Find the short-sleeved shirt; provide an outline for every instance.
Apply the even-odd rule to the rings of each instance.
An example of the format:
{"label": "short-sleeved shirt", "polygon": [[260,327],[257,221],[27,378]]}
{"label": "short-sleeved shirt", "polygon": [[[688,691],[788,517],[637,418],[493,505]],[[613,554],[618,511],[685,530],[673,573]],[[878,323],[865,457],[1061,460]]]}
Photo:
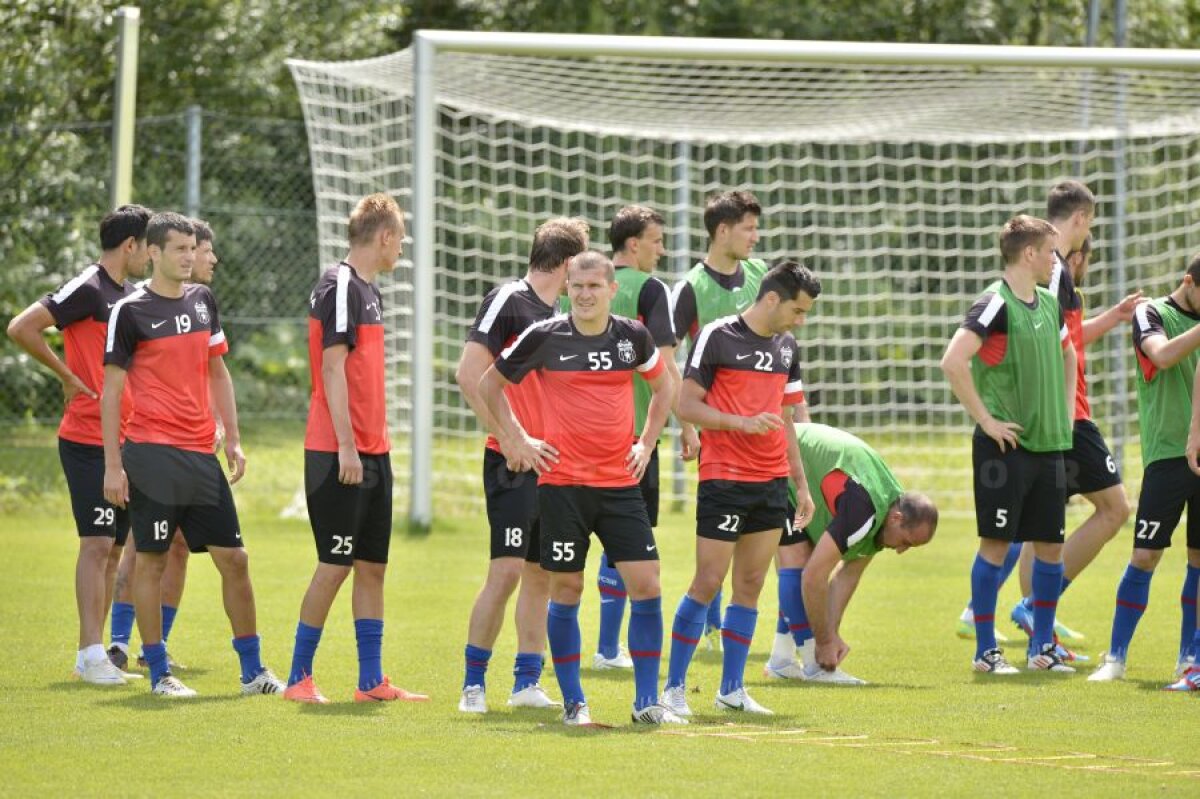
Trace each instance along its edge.
{"label": "short-sleeved shirt", "polygon": [[569,316],[556,316],[527,328],[494,364],[496,368],[509,382],[518,383],[535,370],[541,373],[543,400],[544,440],[559,451],[559,462],[539,478],[539,484],[592,486],[609,488],[635,486],[637,482],[626,468],[626,458],[635,439],[632,433],[634,416],[633,381],[637,373],[652,381],[666,368],[648,330],[639,321],[612,315],[604,333],[592,336],[582,335]]}
{"label": "short-sleeved shirt", "polygon": [[[1143,377],[1146,382],[1152,381],[1159,370],[1146,355],[1142,347],[1145,340],[1156,335],[1170,338],[1160,311],[1153,302],[1144,302],[1137,307],[1133,322],[1133,338],[1138,364]],[[1168,296],[1162,301],[1184,317],[1193,320],[1198,319],[1197,315],[1182,308],[1173,297]]]}
{"label": "short-sleeved shirt", "polygon": [[859,544],[865,536],[870,535],[876,526],[876,511],[868,491],[845,472],[836,468],[822,479],[820,487],[824,501],[831,510],[833,518],[824,532],[832,538],[843,556],[853,547]]}
{"label": "short-sleeved shirt", "polygon": [[[703,328],[690,353],[684,377],[693,381],[706,390],[705,403],[725,413],[751,417],[763,413],[781,414],[783,406],[804,402],[804,394],[796,341],[790,333],[763,337],[754,332],[740,315],[716,320]],[[718,479],[759,482],[788,476],[787,431],[780,429],[761,435],[753,435],[730,430],[701,430],[700,480]]]}
{"label": "short-sleeved shirt", "polygon": [[[484,345],[494,360],[530,326],[555,316],[554,308],[543,301],[526,280],[520,279],[493,288],[485,297],[474,321],[467,334],[467,341]],[[520,383],[507,386],[505,394],[518,421],[529,436],[539,438],[543,437],[541,376],[536,372]],[[500,448],[494,436],[488,435],[486,448],[499,452]]]}
{"label": "short-sleeved shirt", "polygon": [[[1003,361],[1007,352],[1008,320],[1007,308],[1002,297],[997,292],[987,291],[982,294],[969,309],[961,327],[976,333],[984,342],[977,356],[987,365],[993,366]],[[1065,315],[1060,305],[1059,316],[1060,336],[1064,350],[1070,343],[1070,334]],[[1027,303],[1030,307],[1036,307],[1036,300],[1033,304]]]}
{"label": "short-sleeved shirt", "polygon": [[308,320],[308,343],[312,391],[305,438],[305,449],[320,452],[338,452],[338,444],[326,395],[322,371],[325,349],[344,344],[349,351],[344,364],[350,418],[356,450],[364,454],[383,454],[391,451],[386,412],[384,332],[381,294],[376,286],[361,279],[351,265],[342,262],[325,270],[310,295],[310,310]]}
{"label": "short-sleeved shirt", "polygon": [[[65,362],[68,368],[99,396],[102,392],[104,380],[104,356],[110,315],[115,304],[135,290],[128,281],[118,285],[100,264],[91,264],[75,277],[39,301],[53,317],[56,326],[63,332]],[[77,443],[98,446],[102,445],[100,401],[78,392],[66,406],[58,432],[60,438]],[[123,435],[133,411],[132,397],[127,387],[123,394],[121,408],[121,431]]]}
{"label": "short-sleeved shirt", "polygon": [[105,365],[115,365],[127,371],[127,384],[137,404],[127,430],[127,438],[132,442],[162,444],[196,452],[212,453],[215,427],[209,396],[210,359],[229,351],[215,299],[208,287],[197,284],[185,284],[182,297],[174,299],[161,296],[146,288],[139,289],[117,303],[110,318],[104,361]]}
{"label": "short-sleeved shirt", "polygon": [[1051,293],[1055,295],[1063,312],[1064,320],[1069,333],[1070,340],[1075,349],[1077,358],[1076,375],[1076,394],[1074,416],[1075,421],[1091,419],[1090,405],[1087,393],[1087,385],[1085,373],[1086,349],[1083,338],[1083,300],[1071,276],[1069,267],[1062,255],[1055,251],[1055,263],[1048,286]]}
{"label": "short-sleeved shirt", "polygon": [[[695,288],[691,281],[685,278],[676,284],[673,295],[673,321],[678,343],[682,343],[685,338],[690,338],[693,343],[704,326],[715,319],[705,319],[699,304]],[[709,279],[726,291],[732,293],[745,287],[747,276],[743,263],[739,262],[738,269],[732,274],[721,273],[702,262],[697,265]],[[739,312],[754,301],[754,297],[746,295],[743,299],[743,307],[738,308]]]}

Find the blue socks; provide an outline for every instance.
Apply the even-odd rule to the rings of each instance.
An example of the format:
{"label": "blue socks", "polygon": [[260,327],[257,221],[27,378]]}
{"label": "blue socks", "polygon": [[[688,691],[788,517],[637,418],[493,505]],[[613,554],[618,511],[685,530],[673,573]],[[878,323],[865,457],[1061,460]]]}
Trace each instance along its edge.
{"label": "blue socks", "polygon": [[161,605],[162,625],[162,638],[164,643],[169,642],[170,633],[176,618],[178,608],[165,605]]}
{"label": "blue socks", "polygon": [[[128,646],[135,618],[134,606],[130,603],[118,602],[113,602],[111,612],[111,643],[116,644],[121,644]],[[164,617],[164,632],[166,622]]]}
{"label": "blue socks", "polygon": [[163,676],[169,674],[168,658],[165,644],[161,641],[155,644],[143,645],[142,649],[150,670],[150,687],[153,688]]}
{"label": "blue socks", "polygon": [[723,658],[723,667],[720,693],[726,696],[744,685],[744,671],[754,633],[758,614],[758,610],[731,604],[726,609],[724,623],[722,630]]}
{"label": "blue socks", "polygon": [[1002,564],[999,579],[998,590],[1007,580],[1018,563],[1022,549],[1022,543],[1018,542],[1013,542],[1006,553],[1005,558]]}
{"label": "blue socks", "polygon": [[1034,631],[1029,644],[1031,654],[1040,653],[1045,645],[1052,644],[1054,639],[1054,625],[1058,598],[1062,590],[1064,566],[1061,562],[1051,563],[1035,558],[1033,563],[1032,578],[1032,607],[1034,622]]}
{"label": "blue socks", "polygon": [[721,607],[722,599],[722,590],[720,588],[707,608],[706,625],[708,629],[721,629],[722,625]]}
{"label": "blue socks", "polygon": [[478,685],[486,689],[486,673],[492,653],[491,650],[484,649],[467,644],[464,651],[465,673],[463,688],[472,685]]}
{"label": "blue socks", "polygon": [[672,629],[672,642],[666,686],[671,687],[685,685],[688,667],[701,637],[704,633],[706,618],[710,606],[698,602],[685,594],[678,605]]}
{"label": "blue socks", "polygon": [[635,684],[635,712],[658,702],[658,683],[664,627],[663,622],[661,596],[650,599],[630,601],[630,620],[628,634],[628,646],[633,665]]}
{"label": "blue socks", "polygon": [[605,658],[614,658],[618,655],[621,626],[624,615],[627,595],[625,586],[618,572],[610,563],[606,553],[601,558],[597,581],[601,604],[598,652]]}
{"label": "blue socks", "polygon": [[579,605],[567,605],[549,601],[547,631],[557,682],[561,690],[564,706],[585,701],[580,679],[580,662],[581,636],[578,621]]}
{"label": "blue socks", "polygon": [[1197,611],[1197,595],[1200,584],[1200,568],[1188,565],[1180,599],[1181,609],[1180,659],[1190,656],[1200,655],[1200,651],[1196,651],[1194,640],[1199,636],[1196,625]]}
{"label": "blue socks", "polygon": [[260,654],[260,639],[258,635],[236,637],[232,641],[233,647],[238,655],[242,673],[241,679],[243,683],[249,683],[264,669]]}
{"label": "blue socks", "polygon": [[1153,572],[1142,571],[1131,564],[1127,567],[1118,587],[1114,618],[1109,651],[1111,657],[1125,660],[1131,639],[1148,603],[1150,584]]}
{"label": "blue socks", "polygon": [[1000,583],[1002,567],[993,565],[977,554],[971,573],[971,602],[973,610],[976,633],[976,652],[975,656],[977,660],[988,650],[996,648],[995,627],[995,609]]}
{"label": "blue socks", "polygon": [[309,626],[299,621],[296,631],[292,663],[288,681],[289,686],[299,683],[307,676],[311,676],[313,669],[313,662],[322,634],[322,628]]}
{"label": "blue socks", "polygon": [[777,632],[791,634],[796,646],[801,646],[812,636],[802,596],[802,581],[803,569],[797,568],[778,569],[778,590],[782,624],[777,627]]}
{"label": "blue socks", "polygon": [[517,653],[515,660],[513,673],[515,677],[513,691],[515,693],[539,682],[543,666],[543,658],[541,653]]}
{"label": "blue socks", "polygon": [[381,652],[384,622],[380,619],[356,619],[354,623],[359,663],[359,690],[368,691],[379,685],[383,680]]}

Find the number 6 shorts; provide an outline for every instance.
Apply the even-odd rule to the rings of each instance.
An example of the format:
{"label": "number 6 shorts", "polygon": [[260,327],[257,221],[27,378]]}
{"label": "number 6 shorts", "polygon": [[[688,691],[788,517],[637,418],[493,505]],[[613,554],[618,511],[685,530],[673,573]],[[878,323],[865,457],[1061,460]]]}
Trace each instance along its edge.
{"label": "number 6 shorts", "polygon": [[483,465],[483,482],[490,533],[490,560],[506,557],[520,558],[536,564],[540,558],[540,539],[537,474],[533,471],[515,472],[507,468],[506,458],[500,453],[490,449],[485,449]]}
{"label": "number 6 shorts", "polygon": [[583,572],[590,543],[590,533],[595,532],[611,564],[633,561],[658,561],[658,552],[642,493],[639,486],[617,487],[564,486],[543,484],[537,489],[541,516],[541,565],[545,570],[555,572]]}
{"label": "number 6 shorts", "polygon": [[1064,539],[1066,491],[1066,480],[1063,452],[1037,453],[1007,446],[1003,454],[996,442],[979,432],[972,439],[974,493],[978,534],[982,538],[1021,542],[1062,543]]}
{"label": "number 6 shorts", "polygon": [[129,442],[123,446],[122,457],[130,488],[130,519],[137,552],[158,553],[167,551],[177,528],[181,530],[191,552],[204,552],[208,546],[235,548],[243,546],[238,517],[231,489],[215,454],[190,451],[163,444]]}
{"label": "number 6 shorts", "polygon": [[334,565],[351,566],[355,560],[387,564],[391,534],[393,478],[389,454],[358,454],[363,468],[363,481],[355,486],[339,482],[339,459],[337,453],[305,450],[305,485],[308,514],[320,562]]}

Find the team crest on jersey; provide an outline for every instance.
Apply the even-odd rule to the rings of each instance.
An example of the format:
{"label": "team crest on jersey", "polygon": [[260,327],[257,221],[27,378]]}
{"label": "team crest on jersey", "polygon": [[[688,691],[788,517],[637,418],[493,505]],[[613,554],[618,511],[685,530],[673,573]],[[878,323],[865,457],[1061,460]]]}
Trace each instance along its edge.
{"label": "team crest on jersey", "polygon": [[632,343],[629,339],[621,339],[618,343],[618,356],[621,361],[625,363],[633,363],[635,359],[635,355]]}
{"label": "team crest on jersey", "polygon": [[208,324],[210,320],[206,303],[202,302],[195,302],[194,307],[198,319],[201,324]]}
{"label": "team crest on jersey", "polygon": [[790,369],[793,357],[793,350],[789,347],[782,347],[780,353],[780,359],[784,367]]}

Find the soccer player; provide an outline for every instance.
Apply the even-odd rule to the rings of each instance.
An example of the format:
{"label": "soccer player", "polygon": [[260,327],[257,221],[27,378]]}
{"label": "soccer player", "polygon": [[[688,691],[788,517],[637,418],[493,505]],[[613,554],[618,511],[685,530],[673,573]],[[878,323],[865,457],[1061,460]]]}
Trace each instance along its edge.
{"label": "soccer player", "polygon": [[[610,304],[618,289],[611,260],[591,250],[572,258],[566,277],[571,312],[528,327],[483,375],[480,390],[494,421],[501,446],[511,460],[532,466],[539,474],[538,500],[541,511],[541,566],[551,573],[548,635],[556,676],[563,696],[565,725],[590,725],[591,717],[580,679],[581,642],[578,615],[590,535],[594,531],[625,583],[630,600],[629,650],[633,663],[635,691],[632,720],[644,724],[686,723],[658,702],[658,680],[663,630],[657,545],[638,484],[649,463],[651,451],[669,414],[673,387],[650,332],[638,321],[610,314]],[[516,418],[503,389],[527,379],[532,371],[541,374],[543,441],[530,436]],[[645,426],[635,438],[633,384],[635,371],[648,381],[652,391]]]}
{"label": "soccer player", "polygon": [[[490,560],[487,575],[472,609],[464,653],[465,673],[459,711],[486,714],[486,673],[510,597],[520,585],[515,616],[518,644],[514,670],[515,682],[507,704],[520,707],[550,707],[559,704],[548,697],[540,684],[545,645],[550,576],[540,565],[540,535],[537,476],[529,464],[519,464],[503,446],[496,424],[480,391],[480,379],[497,358],[532,324],[551,318],[566,279],[568,261],[588,247],[589,226],[579,219],[556,218],[543,223],[535,232],[525,277],[497,287],[486,295],[464,345],[456,375],[462,394],[490,434],[484,450],[483,483],[490,529]],[[520,384],[505,389],[522,430],[535,439],[543,438],[543,409],[540,377],[536,372]]]}
{"label": "soccer player", "polygon": [[[642,322],[651,333],[675,390],[680,379],[675,359],[676,340],[671,311],[669,291],[664,283],[652,275],[660,257],[666,254],[663,244],[663,217],[652,209],[631,204],[619,210],[610,224],[609,233],[618,290],[611,307],[612,313]],[[606,555],[602,555],[597,580],[601,603],[598,650],[593,659],[595,669],[632,668],[632,661],[619,642],[627,592],[618,571],[610,564]],[[659,509],[659,455],[656,441],[640,485],[651,526],[657,528]],[[645,380],[635,380],[635,431],[643,429],[652,392]],[[686,452],[685,458],[694,458],[694,453]]]}
{"label": "soccer player", "polygon": [[[205,546],[221,575],[224,604],[234,633],[233,645],[241,664],[242,694],[273,694],[284,686],[261,662],[254,596],[236,510],[229,484],[212,449],[215,432],[209,392],[226,427],[225,454],[235,483],[245,472],[232,382],[222,357],[228,348],[213,295],[206,286],[184,283],[190,276],[196,246],[193,226],[187,218],[167,211],[150,218],[145,235],[154,270],[150,284],[119,301],[114,308],[106,338],[104,391],[100,402],[105,462],[104,495],[116,507],[129,507],[138,560],[133,589],[136,616],[154,694],[183,699],[197,695],[171,674],[162,637],[161,587],[167,552],[178,527],[195,550]],[[120,445],[121,395],[127,383],[137,402],[124,447]]]}
{"label": "soccer player", "polygon": [[[1124,678],[1129,644],[1148,603],[1151,578],[1187,506],[1188,513],[1186,546],[1188,565],[1181,598],[1183,613],[1179,653],[1180,672],[1188,669],[1188,659],[1195,656],[1196,604],[1197,579],[1200,575],[1200,477],[1190,469],[1186,449],[1197,438],[1189,433],[1200,342],[1200,254],[1191,260],[1177,288],[1170,295],[1138,305],[1133,322],[1133,339],[1138,367],[1136,381],[1144,479],[1136,513],[1132,556],[1117,589],[1116,606],[1109,648],[1097,670],[1087,678],[1092,681],[1109,681]],[[1192,685],[1185,679],[1175,686],[1186,690]]]}
{"label": "soccer player", "polygon": [[389,195],[377,192],[358,201],[348,219],[349,254],[323,272],[309,298],[308,339],[312,392],[304,446],[306,504],[319,561],[301,604],[285,699],[309,703],[328,702],[313,681],[313,662],[329,611],[343,582],[353,572],[352,609],[359,665],[355,702],[396,701],[424,701],[429,698],[392,685],[382,670],[384,584],[391,534],[393,480],[386,415],[384,330],[382,300],[376,278],[395,269],[405,233],[402,211]]}
{"label": "soccer player", "polygon": [[[838,668],[850,649],[840,635],[840,624],[846,608],[873,556],[887,548],[899,554],[930,542],[936,530],[939,512],[931,500],[922,494],[905,492],[880,455],[863,441],[849,433],[822,424],[797,424],[794,428],[810,496],[816,509],[805,531],[810,544],[804,544],[807,556],[802,579],[804,602],[814,641],[801,650],[809,652],[805,680],[849,684],[864,684]],[[833,572],[840,561],[842,568]]]}
{"label": "soccer player", "polygon": [[787,480],[790,475],[797,487],[796,523],[802,528],[812,516],[813,508],[792,426],[794,406],[804,400],[797,345],[790,331],[803,323],[820,292],[820,283],[809,270],[790,260],[774,266],[764,277],[755,302],[744,313],[710,322],[703,328],[689,354],[677,410],[680,419],[702,428],[697,506],[696,568],[690,587],[678,605],[672,632],[672,650],[663,702],[680,716],[692,715],[686,700],[685,675],[704,628],[707,608],[733,565],[733,599],[726,609],[722,628],[723,674],[715,704],[718,709],[771,714],[748,695],[744,687],[744,670],[757,619],[757,603],[767,570],[779,546],[788,511]]}
{"label": "soccer player", "polygon": [[1071,416],[1075,408],[1076,358],[1062,310],[1053,294],[1037,285],[1048,281],[1055,266],[1054,247],[1057,230],[1046,221],[1023,215],[1008,220],[999,236],[1004,264],[1003,274],[977,300],[950,341],[941,363],[953,392],[977,424],[973,439],[974,488],[979,549],[970,577],[976,634],[975,670],[1002,675],[1017,673],[995,643],[994,616],[1002,565],[1013,541],[1034,542],[1033,625],[1027,663],[1029,669],[1070,672],[1052,639],[1055,611],[1063,577],[1062,551],[1065,517],[1066,481],[1063,454],[1071,445]]}
{"label": "soccer player", "polygon": [[[108,654],[118,668],[124,669],[128,662],[129,644],[135,617],[132,593],[133,574],[136,567],[135,550],[132,539],[127,539],[114,585],[110,627],[111,639]],[[163,644],[167,644],[181,601],[186,581],[186,571],[189,551],[183,535],[175,535],[172,540],[163,574],[162,599],[161,603]],[[213,230],[204,220],[192,219],[197,245],[189,282],[210,286],[218,259],[213,247]],[[169,665],[173,671],[186,669],[169,655]],[[216,436],[218,443],[222,435],[222,425],[218,419]],[[137,660],[139,667],[147,666],[143,653]]]}
{"label": "soccer player", "polygon": [[[23,349],[54,373],[62,383],[65,407],[58,433],[59,451],[79,537],[79,550],[74,574],[79,625],[79,641],[74,674],[90,684],[119,685],[126,681],[121,669],[109,660],[102,645],[103,621],[111,599],[113,578],[129,528],[128,513],[106,501],[103,494],[104,455],[102,444],[99,400],[104,381],[104,346],[113,305],[135,290],[126,278],[143,276],[147,262],[146,229],[151,213],[141,206],[125,205],[104,216],[99,227],[102,256],[54,292],[29,306],[9,323],[6,333]],[[64,358],[60,359],[45,340],[44,331],[53,325],[64,332]],[[121,433],[132,409],[131,397],[119,393]]]}

